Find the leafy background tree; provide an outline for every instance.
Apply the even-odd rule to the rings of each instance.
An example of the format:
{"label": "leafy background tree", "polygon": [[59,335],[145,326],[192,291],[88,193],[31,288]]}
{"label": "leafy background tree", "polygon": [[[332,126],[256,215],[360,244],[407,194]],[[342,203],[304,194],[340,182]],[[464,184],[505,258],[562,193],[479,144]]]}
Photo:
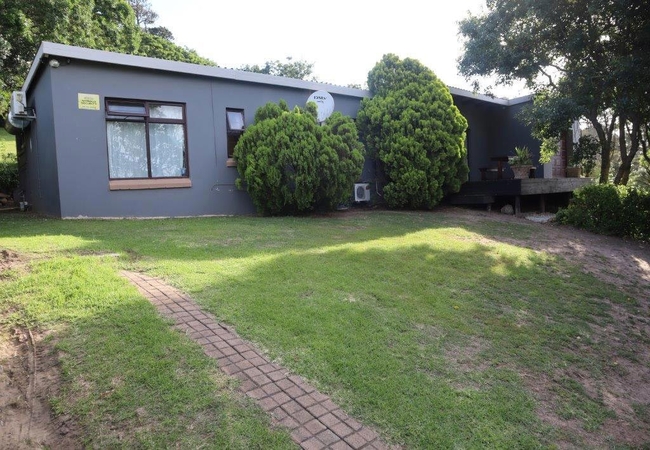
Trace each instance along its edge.
{"label": "leafy background tree", "polygon": [[286,102],[282,101],[278,104],[269,103],[257,110],[253,125],[247,128],[236,146],[234,155],[240,176],[237,180],[237,187],[247,189],[260,213],[270,215],[292,214],[318,210],[332,209],[349,198],[354,181],[360,176],[363,166],[363,146],[359,141],[355,124],[350,118],[336,112],[329,117],[321,127],[317,122],[316,104],[310,102],[305,109],[296,108],[290,111]]}
{"label": "leafy background tree", "polygon": [[286,58],[286,63],[279,60],[268,60],[263,66],[255,65],[245,65],[239,68],[245,71],[272,75],[300,79],[304,80],[317,81],[316,78],[312,77],[313,69],[313,64],[302,60],[295,60],[290,56]]}
{"label": "leafy background tree", "polygon": [[40,42],[45,40],[84,47],[208,65],[217,65],[212,61],[201,57],[193,50],[173,44],[173,34],[164,27],[152,27],[157,17],[148,1],[134,0],[0,0],[0,115],[4,115],[8,108],[8,100],[11,92],[21,87]]}
{"label": "leafy background tree", "polygon": [[387,54],[368,74],[368,86],[374,97],[362,101],[357,121],[361,137],[368,150],[381,163],[381,169],[388,180],[384,188],[384,196],[389,206],[399,208],[433,208],[448,193],[457,192],[469,173],[466,159],[465,136],[467,122],[453,103],[448,87],[438,79],[432,71],[416,60],[408,58],[401,60],[395,55]]}
{"label": "leafy background tree", "polygon": [[592,125],[599,141],[601,165],[600,182],[608,182],[614,137],[619,135],[617,150],[621,163],[613,179],[615,183],[625,184],[629,180],[632,164],[640,149],[648,159],[647,146],[650,118],[650,73],[647,69],[650,65],[650,14],[645,1],[638,0],[489,0],[485,14],[470,15],[460,23],[460,34],[465,38],[464,53],[459,62],[460,72],[466,76],[496,76],[500,83],[506,84],[522,79],[537,95],[530,117],[539,138],[557,138],[574,120],[582,118]]}

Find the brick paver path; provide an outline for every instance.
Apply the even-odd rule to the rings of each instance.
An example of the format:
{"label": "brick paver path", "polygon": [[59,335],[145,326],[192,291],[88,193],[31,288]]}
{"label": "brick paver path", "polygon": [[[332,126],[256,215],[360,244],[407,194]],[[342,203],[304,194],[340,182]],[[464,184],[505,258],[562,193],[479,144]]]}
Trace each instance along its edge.
{"label": "brick paver path", "polygon": [[226,373],[241,380],[239,389],[254,400],[272,416],[272,421],[289,429],[293,440],[305,449],[385,449],[392,448],[380,440],[376,432],[347,415],[327,396],[317,391],[299,376],[292,375],[284,368],[269,361],[262,352],[240,338],[232,328],[218,323],[212,315],[203,311],[189,296],[155,278],[143,274],[123,271],[123,276],[130,280],[161,314],[172,319],[176,328],[183,331],[203,347],[206,354],[217,359],[218,366]]}

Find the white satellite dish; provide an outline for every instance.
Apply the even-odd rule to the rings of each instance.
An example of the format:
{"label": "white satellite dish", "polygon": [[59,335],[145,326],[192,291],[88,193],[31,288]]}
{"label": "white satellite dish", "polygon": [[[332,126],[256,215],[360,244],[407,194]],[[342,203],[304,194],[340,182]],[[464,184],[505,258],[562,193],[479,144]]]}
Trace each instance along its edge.
{"label": "white satellite dish", "polygon": [[320,90],[311,94],[307,100],[307,103],[312,102],[316,103],[317,107],[317,119],[319,123],[323,122],[333,113],[334,109],[334,99],[327,91]]}

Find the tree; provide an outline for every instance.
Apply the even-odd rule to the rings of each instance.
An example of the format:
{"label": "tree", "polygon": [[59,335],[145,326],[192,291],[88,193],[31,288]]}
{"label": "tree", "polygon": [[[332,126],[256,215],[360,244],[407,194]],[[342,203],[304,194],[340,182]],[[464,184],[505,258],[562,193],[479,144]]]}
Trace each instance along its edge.
{"label": "tree", "polygon": [[487,3],[488,11],[481,15],[470,15],[460,23],[460,34],[465,38],[464,53],[459,62],[459,70],[467,77],[489,75],[496,76],[500,83],[508,84],[515,80],[523,80],[538,95],[531,116],[537,136],[541,138],[557,137],[560,131],[567,129],[572,121],[581,118],[588,120],[596,131],[600,145],[601,161],[600,182],[607,182],[614,134],[621,136],[618,148],[622,163],[613,181],[623,184],[627,183],[632,162],[639,150],[644,148],[650,117],[650,75],[646,69],[650,63],[650,15],[644,2],[639,0],[491,0]]}
{"label": "tree", "polygon": [[182,47],[164,38],[151,33],[143,32],[140,38],[140,45],[136,53],[145,56],[169,60],[180,61],[197,64],[213,66],[216,65],[213,61],[202,57],[195,51],[186,47]]}
{"label": "tree", "polygon": [[137,26],[146,30],[148,29],[149,25],[153,25],[156,21],[159,15],[153,10],[149,1],[147,0],[128,0],[131,6],[135,15],[135,18]]}
{"label": "tree", "polygon": [[466,179],[469,171],[466,160],[465,137],[467,122],[453,103],[449,90],[435,75],[432,71],[416,60],[408,58],[401,60],[395,55],[387,54],[368,74],[368,85],[373,97],[362,101],[357,121],[361,137],[367,148],[380,163],[387,180],[384,190],[384,195],[389,207],[432,208],[448,193],[457,192]]}
{"label": "tree", "polygon": [[81,46],[129,53],[137,49],[139,42],[139,35],[134,23],[133,13],[126,0],[0,0],[2,11],[0,15],[0,89],[2,95],[0,102],[0,110],[2,114],[8,109],[8,98],[12,90],[20,89],[40,42],[46,40]]}
{"label": "tree", "polygon": [[211,61],[201,57],[193,50],[178,46],[169,40],[170,34],[166,34],[164,27],[151,28],[156,34],[146,33],[138,27],[135,14],[128,0],[0,0],[0,116],[8,111],[8,102],[11,91],[20,89],[28,72],[31,63],[41,42],[45,40],[84,47],[210,65],[216,65]]}
{"label": "tree", "polygon": [[359,142],[355,123],[337,111],[329,117],[322,126],[318,125],[316,107],[311,101],[304,110],[297,107],[291,112],[286,102],[282,101],[278,104],[269,103],[257,110],[254,122],[243,134],[236,146],[234,155],[240,177],[236,180],[239,189],[245,186],[260,213],[273,215],[301,213],[315,210],[332,209],[349,197],[355,180],[360,176],[364,161],[362,144]]}
{"label": "tree", "polygon": [[[287,57],[285,63],[278,60],[268,61],[262,66],[256,65],[246,65],[239,68],[245,71],[272,75],[305,80],[312,74],[313,64],[302,60],[293,61],[292,57]],[[317,81],[312,76],[311,81]]]}
{"label": "tree", "polygon": [[162,26],[158,26],[156,27],[152,27],[148,28],[147,32],[152,35],[157,36],[170,41],[173,41],[174,39],[173,33],[167,28]]}

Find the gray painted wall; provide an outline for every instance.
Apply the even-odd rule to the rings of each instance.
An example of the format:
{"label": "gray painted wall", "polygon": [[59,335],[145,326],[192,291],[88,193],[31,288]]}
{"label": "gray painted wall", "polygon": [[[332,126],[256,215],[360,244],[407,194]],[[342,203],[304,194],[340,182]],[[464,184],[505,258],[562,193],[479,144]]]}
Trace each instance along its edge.
{"label": "gray painted wall", "polygon": [[[107,70],[105,65],[73,61],[70,65],[62,65],[57,69],[51,69],[55,118],[58,176],[62,217],[135,217],[252,214],[256,212],[247,193],[236,189],[233,183],[238,175],[236,168],[226,166],[227,151],[225,110],[229,107],[244,109],[247,126],[252,123],[256,109],[269,101],[286,100],[290,107],[304,105],[311,91],[226,80],[220,80],[117,67]],[[105,115],[103,106],[105,97],[186,103],[188,152],[192,188],[119,191],[109,191],[108,162]],[[360,103],[357,98],[334,95],[336,110],[355,117]],[[80,110],[77,106],[77,93],[99,94],[101,105],[101,111]]]}
{"label": "gray painted wall", "polygon": [[34,210],[48,215],[57,216],[61,215],[57,167],[57,155],[55,143],[56,130],[54,124],[54,112],[52,98],[52,81],[50,68],[46,67],[40,81],[28,95],[29,106],[35,108],[37,119],[33,121],[18,141],[20,147],[18,152],[19,164],[20,188],[25,191],[25,198],[32,206]]}
{"label": "gray painted wall", "polygon": [[[255,210],[248,194],[235,188],[234,183],[238,175],[236,167],[227,167],[226,108],[244,108],[246,124],[251,125],[257,108],[270,101],[286,100],[290,107],[303,106],[312,90],[198,76],[72,60],[70,64],[53,69],[45,64],[30,96],[37,109],[38,118],[30,130],[33,146],[32,151],[27,153],[24,185],[29,186],[28,197],[38,212],[65,217],[143,217],[254,214]],[[104,101],[106,97],[166,102],[177,102],[186,104],[188,150],[191,188],[109,191],[108,158]],[[521,105],[510,107],[454,96],[455,102],[469,123],[470,133],[468,138],[470,173],[470,180],[480,180],[479,167],[495,166],[489,156],[512,154],[514,145],[527,145],[539,155],[539,144],[531,138],[528,128],[513,120]],[[356,118],[361,98],[334,94],[336,110]],[[99,94],[100,111],[82,110],[78,108],[78,93]],[[367,159],[360,181],[375,182],[377,178],[373,162]]]}

